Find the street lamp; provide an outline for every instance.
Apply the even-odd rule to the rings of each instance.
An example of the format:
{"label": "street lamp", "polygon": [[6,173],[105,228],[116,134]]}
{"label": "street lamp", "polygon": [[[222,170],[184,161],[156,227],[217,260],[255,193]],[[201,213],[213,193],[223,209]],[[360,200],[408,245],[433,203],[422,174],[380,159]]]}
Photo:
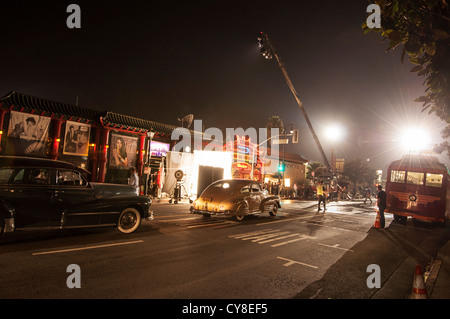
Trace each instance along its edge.
{"label": "street lamp", "polygon": [[328,140],[330,140],[332,144],[331,149],[331,172],[334,176],[335,173],[336,167],[336,160],[334,152],[334,145],[335,143],[340,141],[344,138],[345,134],[345,131],[342,126],[338,125],[339,124],[335,124],[330,126],[324,131]]}

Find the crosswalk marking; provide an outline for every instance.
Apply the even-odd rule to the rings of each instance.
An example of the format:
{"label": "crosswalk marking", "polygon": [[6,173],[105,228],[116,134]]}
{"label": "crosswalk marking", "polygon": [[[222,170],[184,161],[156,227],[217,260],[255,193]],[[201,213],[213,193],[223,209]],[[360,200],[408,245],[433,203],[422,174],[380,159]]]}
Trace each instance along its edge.
{"label": "crosswalk marking", "polygon": [[299,236],[299,234],[295,233],[293,234],[292,234],[280,237],[267,240],[261,242],[257,242],[260,244],[264,244],[270,242],[271,242],[282,239],[289,238],[295,236]]}
{"label": "crosswalk marking", "polygon": [[258,242],[263,241],[267,239],[275,237],[289,233],[290,232],[280,232],[276,233],[272,233],[263,235],[251,241],[254,242]]}
{"label": "crosswalk marking", "polygon": [[[230,238],[236,239],[240,239],[245,241],[249,241],[260,244],[265,244],[280,241],[282,242],[272,243],[271,247],[277,247],[285,245],[310,238],[312,237],[303,234],[297,233],[292,233],[289,231],[282,231],[271,229],[264,230],[235,235],[227,236]],[[288,238],[290,240],[284,240]]]}
{"label": "crosswalk marking", "polygon": [[276,247],[292,243],[298,241],[302,240],[307,239],[307,237],[302,235],[299,235],[302,237],[298,238],[284,242],[278,243],[270,246],[272,247]]}
{"label": "crosswalk marking", "polygon": [[277,232],[278,230],[267,229],[267,230],[256,231],[242,234],[234,235],[230,235],[229,237],[237,239],[239,239],[250,236],[262,234],[270,232]]}

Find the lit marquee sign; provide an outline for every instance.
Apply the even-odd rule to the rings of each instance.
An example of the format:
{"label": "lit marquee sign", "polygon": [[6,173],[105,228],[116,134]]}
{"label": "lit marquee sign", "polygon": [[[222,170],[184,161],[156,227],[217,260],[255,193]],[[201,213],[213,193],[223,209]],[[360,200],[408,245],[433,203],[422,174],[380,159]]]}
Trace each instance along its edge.
{"label": "lit marquee sign", "polygon": [[155,141],[151,141],[151,147],[150,145],[151,151],[151,156],[162,157],[160,156],[165,156],[168,154],[166,153],[170,151],[170,144],[166,143],[159,142]]}

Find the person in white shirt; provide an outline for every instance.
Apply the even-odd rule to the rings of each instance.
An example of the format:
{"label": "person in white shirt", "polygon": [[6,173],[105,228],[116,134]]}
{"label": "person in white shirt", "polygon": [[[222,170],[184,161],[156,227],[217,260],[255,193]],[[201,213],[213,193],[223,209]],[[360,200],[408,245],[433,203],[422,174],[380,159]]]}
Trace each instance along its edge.
{"label": "person in white shirt", "polygon": [[136,172],[136,171],[135,167],[131,167],[130,170],[130,177],[128,180],[128,185],[133,186],[136,190],[136,192],[139,196],[139,178]]}

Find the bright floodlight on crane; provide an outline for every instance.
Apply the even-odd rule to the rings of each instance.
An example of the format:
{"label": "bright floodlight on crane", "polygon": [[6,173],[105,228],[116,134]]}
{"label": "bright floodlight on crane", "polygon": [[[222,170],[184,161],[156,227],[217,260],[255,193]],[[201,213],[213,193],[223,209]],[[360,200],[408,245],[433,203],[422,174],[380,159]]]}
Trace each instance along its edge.
{"label": "bright floodlight on crane", "polygon": [[260,51],[265,58],[268,59],[272,59],[273,56],[272,51],[271,45],[270,45],[268,36],[265,33],[261,32],[260,32],[257,38],[259,47],[260,47]]}
{"label": "bright floodlight on crane", "polygon": [[428,149],[431,147],[431,139],[428,131],[424,129],[420,128],[406,128],[403,133],[400,140],[402,146],[405,152],[410,153],[419,153]]}

